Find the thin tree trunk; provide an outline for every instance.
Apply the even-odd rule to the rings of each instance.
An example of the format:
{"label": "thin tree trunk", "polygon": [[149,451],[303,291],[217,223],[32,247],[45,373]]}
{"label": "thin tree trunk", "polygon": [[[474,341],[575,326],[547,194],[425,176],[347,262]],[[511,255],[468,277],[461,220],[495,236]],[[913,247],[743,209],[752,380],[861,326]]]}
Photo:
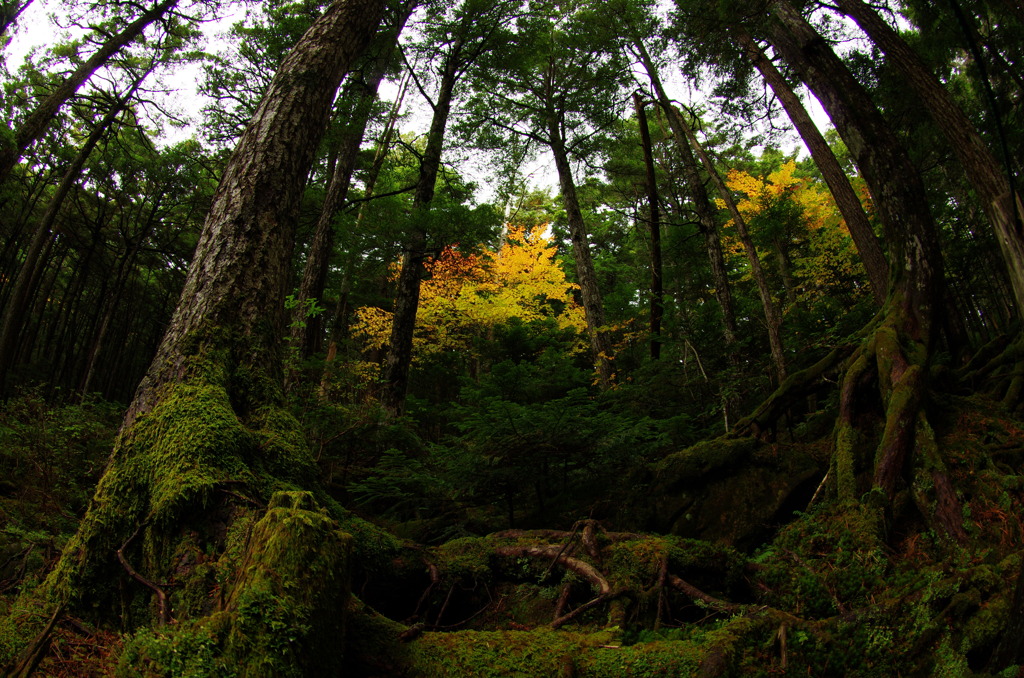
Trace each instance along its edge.
{"label": "thin tree trunk", "polygon": [[728,209],[739,236],[751,268],[751,272],[759,291],[765,316],[771,354],[777,382],[781,384],[786,375],[785,355],[781,335],[782,317],[774,298],[746,223],[724,181],[721,177],[707,152],[699,142],[690,125],[683,120],[679,111],[674,106],[671,113],[677,117],[679,126],[699,158],[705,170]]}
{"label": "thin tree trunk", "polygon": [[409,372],[412,360],[413,341],[427,241],[424,225],[435,191],[435,186],[440,169],[443,144],[456,82],[460,71],[461,39],[456,39],[442,65],[442,76],[424,152],[421,158],[419,176],[413,202],[413,221],[409,238],[405,244],[397,286],[395,305],[388,351],[382,373],[383,389],[381,397],[382,406],[394,417],[403,413],[408,387]]}
{"label": "thin tree trunk", "polygon": [[634,43],[650,79],[660,106],[664,112],[675,139],[677,149],[682,156],[685,185],[693,208],[697,216],[697,225],[704,239],[709,258],[715,295],[722,310],[723,330],[726,352],[731,364],[739,365],[737,329],[731,291],[715,218],[715,211],[710,201],[685,132],[682,128],[660,79],[655,65],[642,41],[637,39]]}
{"label": "thin tree trunk", "polygon": [[933,74],[914,51],[880,16],[861,0],[838,0],[839,9],[854,19],[903,75],[905,79],[948,140],[978,196],[984,210],[994,229],[1007,268],[1019,314],[1024,307],[1024,207],[1019,193],[1013,191],[1007,174],[982,140],[975,127]]}
{"label": "thin tree trunk", "polygon": [[14,132],[13,144],[0,142],[0,183],[4,182],[12,169],[29,146],[41,137],[49,126],[60,107],[78,91],[79,87],[115,54],[142,34],[148,26],[163,16],[176,4],[178,0],[162,0],[160,2],[102,44],[100,48],[84,62],[39,103]]}
{"label": "thin tree trunk", "polygon": [[118,99],[97,125],[93,129],[64,175],[35,230],[6,306],[0,331],[0,395],[6,392],[7,375],[13,364],[17,343],[23,328],[28,307],[28,301],[34,293],[32,282],[44,246],[51,237],[51,230],[67,195],[77,182],[85,163],[98,142],[121,113],[140,82],[140,78],[127,95]]}
{"label": "thin tree trunk", "polygon": [[739,30],[736,34],[746,54],[779,99],[821,173],[844,219],[863,262],[875,300],[880,305],[884,301],[888,286],[889,269],[884,254],[865,211],[850,182],[824,137],[812,120],[796,94],[782,75],[745,31]]}
{"label": "thin tree trunk", "polygon": [[163,194],[156,196],[143,226],[133,239],[126,243],[126,249],[118,264],[118,269],[109,291],[101,296],[103,310],[98,327],[95,331],[85,360],[84,373],[79,386],[80,398],[84,400],[87,396],[92,382],[98,357],[106,339],[109,328],[117,309],[140,248],[158,222],[157,215]]}
{"label": "thin tree trunk", "polygon": [[[354,231],[359,233],[366,216],[366,206],[375,193],[375,186],[390,147],[395,128],[411,78],[407,72],[399,84],[399,91],[391,108],[385,128],[376,149],[373,161],[366,176],[363,203],[357,215]],[[343,330],[347,325],[347,319],[349,312],[349,296],[356,259],[355,251],[349,253],[339,290],[337,303],[330,333],[331,338],[325,361],[329,364],[337,358],[337,343]],[[327,394],[326,372],[320,386],[321,395]]]}
{"label": "thin tree trunk", "polygon": [[579,202],[561,130],[556,115],[550,112],[548,119],[548,131],[550,146],[554,159],[573,250],[577,276],[590,342],[599,382],[602,388],[608,389],[614,382],[613,350],[606,331],[603,304],[591,255],[588,235]]}
{"label": "thin tree trunk", "polygon": [[775,0],[771,11],[779,22],[769,37],[785,60],[798,71],[822,104],[855,160],[871,191],[891,249],[891,284],[900,287],[911,318],[918,317],[906,328],[930,346],[934,330],[933,316],[936,302],[935,294],[942,279],[941,256],[921,177],[898,140],[889,128],[867,93],[826,43],[787,0]]}
{"label": "thin tree trunk", "polygon": [[661,335],[661,328],[664,312],[664,291],[663,287],[660,208],[650,132],[644,104],[638,93],[634,93],[634,100],[645,164],[645,185],[647,194],[649,218],[649,229],[651,241],[651,263],[650,314],[649,328],[650,334],[650,358],[656,361],[660,359],[662,342]]}

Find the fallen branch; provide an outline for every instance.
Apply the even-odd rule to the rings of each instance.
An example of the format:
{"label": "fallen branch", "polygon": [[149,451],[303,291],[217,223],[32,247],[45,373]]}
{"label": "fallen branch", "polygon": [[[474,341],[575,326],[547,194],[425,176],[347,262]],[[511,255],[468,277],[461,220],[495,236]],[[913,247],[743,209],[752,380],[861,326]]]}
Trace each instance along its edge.
{"label": "fallen branch", "polygon": [[708,594],[675,575],[669,574],[667,580],[670,586],[696,601],[702,602],[710,606],[726,612],[735,612],[743,608],[740,605],[723,601]]}
{"label": "fallen branch", "polygon": [[555,620],[550,624],[550,628],[556,629],[567,623],[584,612],[597,606],[622,594],[623,590],[609,591],[578,607]]}
{"label": "fallen branch", "polygon": [[61,604],[54,611],[44,628],[23,651],[19,654],[18,659],[4,674],[4,678],[29,678],[40,662],[48,646],[53,629],[65,606]]}
{"label": "fallen branch", "polygon": [[611,588],[605,576],[593,566],[581,560],[563,554],[561,547],[553,546],[501,546],[496,549],[497,555],[510,558],[523,557],[529,557],[548,560],[550,559],[587,580],[598,590],[601,595],[606,595],[611,592]]}

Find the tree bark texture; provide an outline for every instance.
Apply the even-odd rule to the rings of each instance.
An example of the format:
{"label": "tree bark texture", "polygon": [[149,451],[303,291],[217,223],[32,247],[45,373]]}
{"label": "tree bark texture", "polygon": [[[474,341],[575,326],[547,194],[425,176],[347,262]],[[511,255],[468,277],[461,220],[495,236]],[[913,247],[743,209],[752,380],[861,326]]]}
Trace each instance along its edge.
{"label": "tree bark texture", "polygon": [[1024,210],[1019,193],[1013,192],[1006,172],[982,139],[975,126],[917,54],[872,8],[861,0],[839,0],[838,6],[841,11],[853,18],[904,77],[948,141],[960,162],[968,180],[976,192],[987,217],[994,229],[1013,289],[1019,315],[1024,306]]}
{"label": "tree bark texture", "polygon": [[382,16],[382,3],[374,0],[338,0],[316,21],[282,63],[229,162],[214,197],[190,267],[181,298],[165,337],[126,417],[126,425],[154,405],[160,384],[181,380],[188,369],[188,355],[221,328],[231,328],[230,363],[266,368],[277,381],[281,369],[280,340],[284,335],[284,300],[289,284],[296,210],[316,148],[323,134],[335,92],[352,61],[362,53]]}
{"label": "tree bark texture", "polygon": [[823,39],[787,0],[778,0],[772,4],[772,12],[777,21],[769,37],[784,59],[797,70],[825,108],[858,165],[870,189],[886,233],[886,240],[890,250],[891,286],[898,290],[907,320],[905,327],[910,336],[930,346],[934,331],[933,314],[942,279],[942,259],[922,180],[899,141],[889,128],[867,93]]}
{"label": "tree bark texture", "polygon": [[788,82],[747,33],[741,30],[736,34],[747,56],[771,88],[782,104],[798,133],[807,146],[814,161],[829,188],[844,219],[863,262],[876,302],[880,305],[884,302],[888,284],[889,271],[887,261],[865,211],[850,182],[831,149]]}
{"label": "tree bark texture", "polygon": [[[776,0],[770,8],[775,21],[770,30],[770,40],[817,96],[853,155],[872,193],[890,250],[890,284],[887,301],[861,347],[851,357],[841,385],[839,418],[836,425],[834,462],[840,496],[853,500],[861,489],[853,481],[865,464],[859,460],[863,432],[857,424],[859,417],[870,410],[873,398],[865,392],[876,387],[885,409],[884,426],[873,456],[873,484],[890,502],[915,461],[915,450],[925,457],[935,441],[922,406],[926,393],[929,362],[937,329],[936,308],[942,297],[943,262],[920,175],[868,95],[829,46],[787,0]],[[923,514],[955,511],[948,505],[920,506]],[[950,515],[938,515],[939,525],[950,522]],[[927,463],[942,464],[932,454]]]}

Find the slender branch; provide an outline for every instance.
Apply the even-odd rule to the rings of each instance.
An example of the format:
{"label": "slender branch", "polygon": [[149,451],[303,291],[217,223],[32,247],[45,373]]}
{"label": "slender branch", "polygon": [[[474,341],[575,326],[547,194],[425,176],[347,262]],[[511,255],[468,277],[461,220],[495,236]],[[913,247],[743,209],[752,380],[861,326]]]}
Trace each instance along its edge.
{"label": "slender branch", "polygon": [[726,612],[734,612],[742,608],[740,605],[723,601],[708,594],[675,575],[669,574],[666,579],[671,587],[683,593],[695,601],[699,601]]}
{"label": "slender branch", "polygon": [[555,620],[549,625],[551,629],[556,629],[588,610],[616,597],[624,592],[620,590],[604,593]]}
{"label": "slender branch", "polygon": [[166,593],[156,584],[139,574],[128,562],[124,554],[124,550],[138,535],[142,528],[141,524],[127,541],[115,552],[120,563],[131,577],[153,591],[157,597],[158,613],[158,626],[162,627],[168,622],[168,602]]}

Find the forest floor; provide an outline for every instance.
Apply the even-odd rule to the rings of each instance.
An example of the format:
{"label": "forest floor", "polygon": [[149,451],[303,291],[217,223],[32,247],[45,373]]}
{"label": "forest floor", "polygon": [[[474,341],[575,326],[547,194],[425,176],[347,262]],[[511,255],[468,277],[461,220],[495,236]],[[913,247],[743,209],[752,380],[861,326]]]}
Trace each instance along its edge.
{"label": "forest floor", "polygon": [[[549,529],[499,530],[427,546],[397,541],[384,570],[356,563],[346,636],[345,675],[506,676],[790,675],[829,676],[1020,676],[1021,582],[1024,502],[1024,424],[1017,416],[979,397],[934,397],[930,413],[942,455],[962,508],[962,536],[938,533],[913,492],[929,492],[925,482],[914,482],[890,506],[866,493],[859,502],[840,503],[828,489],[829,439],[763,442],[720,438],[675,453],[638,471],[622,485],[614,512]],[[104,465],[120,417],[116,407],[101,403],[54,406],[31,394],[7,402],[0,424],[0,524],[0,613],[9,621],[39,615],[25,603],[75,529]],[[56,624],[36,676],[133,675],[125,655],[144,655],[148,646],[126,630],[63,614]],[[172,671],[151,664],[153,675],[223,675],[200,665],[197,638],[172,624],[159,632],[162,644],[191,657]],[[19,652],[9,623],[0,637],[4,658]]]}

